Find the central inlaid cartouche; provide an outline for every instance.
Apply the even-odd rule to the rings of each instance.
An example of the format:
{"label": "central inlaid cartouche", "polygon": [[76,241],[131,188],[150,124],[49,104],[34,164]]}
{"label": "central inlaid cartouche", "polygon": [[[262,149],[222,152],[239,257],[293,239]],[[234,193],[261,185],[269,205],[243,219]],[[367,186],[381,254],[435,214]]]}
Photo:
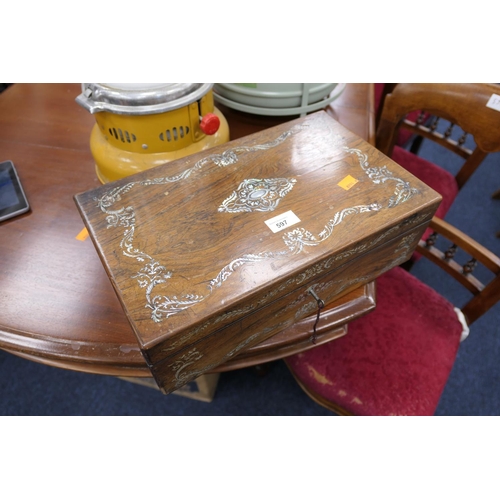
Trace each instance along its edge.
{"label": "central inlaid cartouche", "polygon": [[275,211],[281,199],[285,197],[292,189],[297,179],[277,178],[273,179],[246,179],[240,183],[238,187],[221,205],[218,210],[220,212],[232,212]]}

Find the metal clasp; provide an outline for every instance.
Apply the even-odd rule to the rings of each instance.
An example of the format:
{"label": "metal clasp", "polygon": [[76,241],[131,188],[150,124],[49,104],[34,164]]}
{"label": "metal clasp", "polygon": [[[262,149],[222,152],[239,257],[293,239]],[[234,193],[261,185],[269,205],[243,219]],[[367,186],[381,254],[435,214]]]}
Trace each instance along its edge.
{"label": "metal clasp", "polygon": [[313,334],[311,337],[311,342],[316,345],[317,331],[317,326],[319,321],[321,309],[323,309],[325,305],[324,301],[318,297],[318,296],[312,288],[308,291],[316,301],[318,306],[318,308],[317,315],[315,323],[313,327]]}

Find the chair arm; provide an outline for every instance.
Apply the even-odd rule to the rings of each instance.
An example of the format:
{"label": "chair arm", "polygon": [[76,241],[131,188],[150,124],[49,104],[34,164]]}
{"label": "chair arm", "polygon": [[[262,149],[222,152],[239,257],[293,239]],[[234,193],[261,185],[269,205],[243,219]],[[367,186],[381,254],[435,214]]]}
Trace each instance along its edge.
{"label": "chair arm", "polygon": [[[469,325],[483,314],[500,299],[500,258],[475,240],[444,220],[434,217],[429,226],[433,232],[426,240],[421,240],[417,247],[417,251],[444,270],[458,282],[475,296],[461,308],[467,319]],[[474,275],[474,269],[479,262],[493,273],[493,278],[485,282]],[[459,249],[466,253],[470,258],[466,263],[460,264],[455,260],[455,256]],[[441,250],[435,245],[440,235],[451,243],[447,250]]]}

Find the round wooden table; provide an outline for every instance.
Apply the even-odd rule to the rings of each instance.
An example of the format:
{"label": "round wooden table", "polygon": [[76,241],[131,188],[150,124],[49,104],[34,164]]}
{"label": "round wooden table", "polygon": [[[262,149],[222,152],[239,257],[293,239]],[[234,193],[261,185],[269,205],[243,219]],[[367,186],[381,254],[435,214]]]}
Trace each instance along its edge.
{"label": "round wooden table", "polygon": [[[96,119],[74,101],[81,91],[80,84],[14,84],[0,94],[0,160],[12,160],[16,166],[32,210],[25,215],[0,223],[0,348],[17,355],[49,365],[91,373],[128,377],[151,377],[133,333],[90,239],[77,239],[84,226],[73,199],[73,195],[100,186],[89,147],[90,133]],[[314,346],[310,339],[316,317],[312,317],[242,353],[218,369],[222,371],[254,365],[280,358]],[[348,84],[342,95],[326,109],[329,114],[355,133],[374,143],[373,84]],[[347,323],[374,308],[374,284],[369,284],[344,296],[322,312],[316,343],[323,343],[345,333]],[[232,140],[294,118],[259,117],[218,106],[228,120]]]}

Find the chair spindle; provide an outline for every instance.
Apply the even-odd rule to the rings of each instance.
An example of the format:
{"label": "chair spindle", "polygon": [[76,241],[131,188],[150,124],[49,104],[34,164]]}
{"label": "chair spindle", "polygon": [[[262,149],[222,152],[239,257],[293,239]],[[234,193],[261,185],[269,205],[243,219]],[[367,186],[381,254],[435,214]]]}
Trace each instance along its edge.
{"label": "chair spindle", "polygon": [[440,119],[439,117],[436,117],[433,121],[430,126],[430,130],[433,132],[435,131],[439,123]]}
{"label": "chair spindle", "polygon": [[467,263],[463,265],[463,274],[466,275],[471,274],[474,270],[477,265],[477,260],[474,258],[473,258],[467,262]]}
{"label": "chair spindle", "polygon": [[446,251],[443,258],[445,261],[449,261],[453,259],[456,253],[457,249],[458,248],[456,244],[452,244]]}
{"label": "chair spindle", "polygon": [[420,112],[418,116],[416,121],[416,125],[420,125],[422,124],[424,120],[426,115],[425,111],[420,111]]}
{"label": "chair spindle", "polygon": [[431,247],[435,245],[438,236],[438,232],[434,232],[428,236],[425,242],[425,247]]}
{"label": "chair spindle", "polygon": [[461,146],[465,143],[468,133],[466,132],[464,132],[461,136],[458,141],[458,145]]}
{"label": "chair spindle", "polygon": [[451,136],[453,129],[455,125],[455,124],[450,122],[450,124],[448,128],[446,130],[444,134],[444,137],[447,139]]}

